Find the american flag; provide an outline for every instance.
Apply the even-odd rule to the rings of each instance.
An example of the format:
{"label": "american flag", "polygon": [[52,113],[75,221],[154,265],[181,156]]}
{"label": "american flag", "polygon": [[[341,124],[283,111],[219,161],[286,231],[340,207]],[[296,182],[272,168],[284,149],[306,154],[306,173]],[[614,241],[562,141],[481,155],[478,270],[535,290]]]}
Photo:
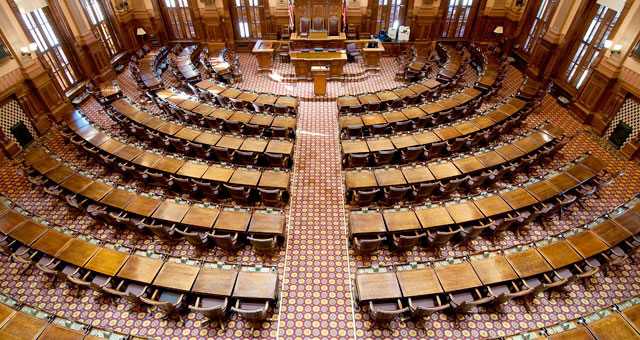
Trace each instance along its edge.
{"label": "american flag", "polygon": [[292,31],[294,27],[294,19],[293,6],[291,0],[289,0],[288,4],[289,22],[289,26]]}
{"label": "american flag", "polygon": [[342,17],[343,15],[343,31],[347,30],[346,29],[346,0],[343,0]]}

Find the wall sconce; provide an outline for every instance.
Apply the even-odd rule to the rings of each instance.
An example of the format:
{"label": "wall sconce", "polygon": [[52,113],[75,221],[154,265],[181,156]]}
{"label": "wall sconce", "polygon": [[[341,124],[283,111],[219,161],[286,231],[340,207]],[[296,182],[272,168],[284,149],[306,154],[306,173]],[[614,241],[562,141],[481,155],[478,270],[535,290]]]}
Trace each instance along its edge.
{"label": "wall sconce", "polygon": [[32,53],[37,50],[37,46],[38,47],[36,43],[32,43],[27,46],[24,46],[20,48],[21,54],[24,55],[29,55],[30,57],[31,53]]}
{"label": "wall sconce", "polygon": [[500,35],[504,33],[504,29],[503,26],[498,26],[494,29],[493,33],[498,34],[496,35]]}
{"label": "wall sconce", "polygon": [[615,45],[614,45],[611,51],[611,53],[616,53],[620,54],[622,49],[622,45],[621,44],[617,44]]}
{"label": "wall sconce", "polygon": [[137,27],[136,34],[138,36],[143,36],[147,34],[147,33],[144,29],[139,27],[138,29]]}
{"label": "wall sconce", "polygon": [[613,54],[614,53],[621,53],[622,47],[622,45],[620,44],[613,44],[613,41],[609,40],[605,40],[604,44],[604,48],[607,49],[612,49],[609,51]]}

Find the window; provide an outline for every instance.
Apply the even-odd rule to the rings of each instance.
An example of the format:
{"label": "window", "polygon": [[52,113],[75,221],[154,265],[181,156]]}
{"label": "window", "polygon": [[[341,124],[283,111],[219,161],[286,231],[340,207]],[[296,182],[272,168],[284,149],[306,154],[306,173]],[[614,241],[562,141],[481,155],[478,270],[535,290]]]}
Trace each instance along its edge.
{"label": "window", "polygon": [[448,0],[449,4],[445,14],[444,27],[442,37],[457,38],[464,38],[468,32],[469,20],[474,2],[473,0]]}
{"label": "window", "polygon": [[101,3],[97,0],[82,0],[83,6],[93,26],[97,32],[98,39],[101,41],[106,50],[109,57],[110,58],[114,57],[119,51],[118,44],[110,24],[106,19]]}
{"label": "window", "polygon": [[236,36],[240,39],[258,39],[262,38],[262,27],[261,29],[262,18],[264,14],[264,8],[262,0],[232,0],[232,7],[236,7],[235,15],[237,32]]}
{"label": "window", "polygon": [[74,86],[78,81],[78,76],[71,64],[61,45],[59,40],[44,11],[40,8],[28,13],[20,13],[26,26],[38,47],[38,49],[47,65],[53,74],[56,81],[62,90],[66,92]]}
{"label": "window", "polygon": [[529,32],[523,44],[523,51],[527,54],[531,54],[540,38],[544,36],[548,28],[549,23],[558,2],[557,0],[542,0],[533,18]]}
{"label": "window", "polygon": [[581,39],[577,42],[569,55],[571,56],[569,65],[563,75],[564,80],[576,88],[580,88],[588,73],[589,69],[598,55],[610,33],[615,26],[620,14],[601,5],[596,5],[596,12],[588,26],[582,35]]}
{"label": "window", "polygon": [[162,2],[165,6],[164,11],[169,24],[169,32],[172,39],[195,39],[196,37],[195,29],[193,23],[189,5],[189,0],[164,0]]}
{"label": "window", "polygon": [[404,23],[405,18],[406,0],[373,0],[377,2],[377,6],[375,9],[376,21],[374,33],[376,34],[382,30],[387,31],[390,27],[397,28]]}

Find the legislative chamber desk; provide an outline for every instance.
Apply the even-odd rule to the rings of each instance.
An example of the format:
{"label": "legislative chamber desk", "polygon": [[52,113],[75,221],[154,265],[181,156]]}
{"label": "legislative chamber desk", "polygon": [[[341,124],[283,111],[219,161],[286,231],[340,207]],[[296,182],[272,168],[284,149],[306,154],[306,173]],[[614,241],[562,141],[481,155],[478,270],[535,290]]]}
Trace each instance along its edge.
{"label": "legislative chamber desk", "polygon": [[258,40],[254,46],[252,53],[256,56],[258,63],[258,72],[271,72],[273,55],[274,51],[274,46],[279,43],[276,41]]}
{"label": "legislative chamber desk", "polygon": [[310,52],[290,51],[290,57],[291,61],[295,68],[296,80],[312,80],[311,66],[329,66],[329,75],[328,79],[341,79],[343,72],[343,68],[347,61],[346,51],[329,52],[325,51],[321,52]]}

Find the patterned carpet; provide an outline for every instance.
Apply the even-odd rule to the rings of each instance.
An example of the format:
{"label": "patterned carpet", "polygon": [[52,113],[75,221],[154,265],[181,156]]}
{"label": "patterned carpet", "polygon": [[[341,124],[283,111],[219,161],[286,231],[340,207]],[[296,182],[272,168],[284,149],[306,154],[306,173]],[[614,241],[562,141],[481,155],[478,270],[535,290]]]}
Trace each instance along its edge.
{"label": "patterned carpet", "polygon": [[[640,274],[634,264],[627,263],[606,276],[596,275],[589,290],[578,284],[571,285],[564,296],[550,299],[540,296],[536,298],[533,311],[529,312],[513,301],[504,306],[505,315],[485,313],[466,316],[457,329],[445,314],[436,314],[427,322],[429,329],[426,333],[412,322],[392,322],[393,332],[376,328],[369,330],[370,320],[367,313],[352,302],[353,277],[358,266],[432,260],[436,258],[430,250],[418,249],[402,254],[385,249],[373,256],[355,255],[348,245],[345,215],[343,177],[340,167],[340,149],[335,96],[396,87],[401,84],[394,80],[396,68],[393,58],[382,58],[382,75],[352,81],[328,83],[328,98],[312,98],[312,82],[290,84],[275,76],[258,76],[254,71],[257,63],[252,55],[240,54],[240,61],[244,80],[236,87],[297,96],[300,100],[287,243],[278,254],[265,258],[256,255],[249,246],[230,254],[219,250],[201,254],[184,242],[171,249],[152,237],[143,237],[134,246],[169,253],[175,256],[201,256],[206,259],[248,264],[263,263],[277,266],[282,279],[281,307],[275,310],[273,322],[265,322],[262,329],[250,334],[248,325],[233,314],[225,330],[201,325],[202,317],[193,313],[185,315],[185,325],[160,320],[161,312],[149,314],[127,312],[128,303],[122,302],[114,306],[94,303],[92,292],[86,292],[78,298],[73,297],[67,283],[51,288],[37,271],[19,275],[21,268],[4,256],[0,257],[0,293],[65,317],[104,328],[135,335],[167,339],[237,339],[241,338],[290,339],[320,338],[325,339],[412,339],[416,338],[459,339],[497,337],[553,324],[587,314],[640,293]],[[495,244],[481,238],[470,243],[474,249],[445,247],[439,257],[457,256],[485,250],[493,250],[539,239],[587,222],[640,192],[640,168],[607,152],[595,136],[582,132],[551,163],[535,170],[540,174],[559,166],[588,150],[608,164],[612,173],[628,166],[626,174],[601,192],[601,199],[593,198],[586,201],[584,211],[574,207],[560,220],[555,220],[545,229],[533,224],[527,234],[521,237],[508,233]],[[74,218],[65,204],[58,204],[35,189],[9,165],[0,169],[0,192],[26,209],[50,221],[73,230],[87,232],[98,238],[132,245],[133,235],[108,229],[84,230],[91,221],[86,217]],[[564,128],[567,136],[585,129],[548,95],[539,110],[528,118],[524,125],[505,138],[521,133],[547,119]],[[44,144],[68,161],[94,173],[103,171],[101,166],[87,159],[55,133]],[[119,134],[108,117],[100,112],[96,103],[90,99],[82,105],[83,110],[103,128]],[[512,67],[502,90],[485,108],[514,93],[522,80],[522,74]],[[139,94],[126,71],[117,78],[126,95],[138,100]],[[292,72],[290,65],[276,62],[276,74],[285,75]],[[471,69],[462,79],[469,85],[478,75]],[[147,192],[160,190],[132,182],[128,183]],[[360,65],[349,64],[346,71],[358,75]],[[176,83],[167,71],[162,78],[169,83]],[[118,179],[118,174],[105,174],[100,176]],[[515,182],[526,179],[520,175]]]}

